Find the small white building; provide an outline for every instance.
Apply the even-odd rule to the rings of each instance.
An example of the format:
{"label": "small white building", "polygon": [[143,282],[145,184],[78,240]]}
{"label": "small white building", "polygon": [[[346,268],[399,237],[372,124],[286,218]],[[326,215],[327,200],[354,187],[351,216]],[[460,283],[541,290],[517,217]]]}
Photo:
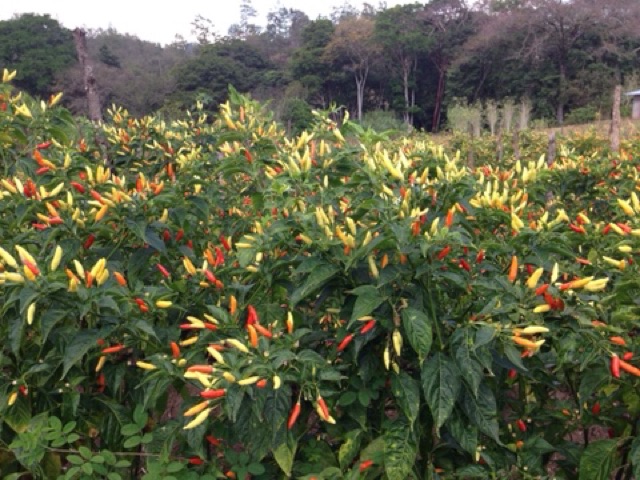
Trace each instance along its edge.
{"label": "small white building", "polygon": [[637,90],[626,93],[626,95],[632,97],[632,110],[631,119],[640,119],[640,90]]}

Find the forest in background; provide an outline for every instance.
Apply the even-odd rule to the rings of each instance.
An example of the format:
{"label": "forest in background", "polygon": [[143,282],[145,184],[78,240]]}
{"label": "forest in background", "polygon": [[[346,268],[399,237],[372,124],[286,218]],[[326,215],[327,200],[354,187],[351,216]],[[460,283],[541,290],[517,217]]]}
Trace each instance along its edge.
{"label": "forest in background", "polygon": [[[194,18],[193,29],[199,42],[190,44],[180,37],[165,47],[111,30],[88,31],[87,40],[103,106],[121,105],[137,116],[158,112],[168,115],[192,106],[196,98],[212,109],[225,100],[229,84],[261,101],[269,100],[277,118],[295,132],[305,127],[311,116],[311,109],[343,104],[355,118],[378,129],[397,128],[404,124],[431,132],[451,127],[457,117],[469,112],[468,106],[480,105],[484,116],[480,121],[493,131],[500,111],[504,117],[514,105],[526,104],[527,114],[542,127],[586,122],[609,117],[614,85],[623,85],[623,91],[640,88],[640,1],[631,0],[486,0],[474,3],[463,0],[441,0],[391,7],[367,5],[361,10],[346,3],[327,18],[311,19],[302,11],[282,7],[271,12],[262,28],[250,0],[241,1],[238,22],[223,36],[218,34],[212,21],[204,17]],[[44,97],[56,91],[64,91],[64,103],[74,114],[86,114],[82,68],[76,58],[72,33],[48,16],[25,14],[0,23],[0,66],[19,71],[15,84],[29,93]]]}

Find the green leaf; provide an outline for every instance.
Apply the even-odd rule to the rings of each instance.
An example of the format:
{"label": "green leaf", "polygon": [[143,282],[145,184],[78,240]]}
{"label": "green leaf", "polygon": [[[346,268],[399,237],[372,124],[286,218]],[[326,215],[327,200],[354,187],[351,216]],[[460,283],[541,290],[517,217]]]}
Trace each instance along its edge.
{"label": "green leaf", "polygon": [[336,266],[324,263],[326,264],[321,265],[311,272],[311,273],[307,278],[303,285],[294,291],[291,297],[291,305],[294,306],[309,295],[317,290],[327,283],[340,270]]}
{"label": "green leaf", "polygon": [[468,328],[463,328],[457,330],[454,336],[456,362],[463,379],[473,394],[477,398],[479,386],[484,376],[483,368],[474,356],[472,351],[473,341]]}
{"label": "green leaf", "polygon": [[145,410],[141,405],[137,405],[133,413],[133,419],[135,423],[141,430],[145,426],[148,420],[148,415]]}
{"label": "green leaf", "polygon": [[22,317],[17,315],[9,320],[9,343],[12,353],[19,357],[20,348],[22,344],[22,340],[24,329],[26,322]]}
{"label": "green leaf", "polygon": [[347,327],[348,328],[356,322],[358,318],[371,314],[379,306],[386,300],[374,286],[368,285],[363,287],[359,287],[356,300],[349,323]]}
{"label": "green leaf", "polygon": [[415,421],[418,417],[420,406],[420,391],[419,382],[406,373],[401,371],[399,375],[392,376],[391,383],[392,392],[398,404],[409,421],[410,428],[412,428]]}
{"label": "green leaf", "polygon": [[632,466],[634,478],[640,478],[640,436],[636,436],[633,441],[630,448],[629,455],[629,460]]}
{"label": "green leaf", "polygon": [[135,435],[126,439],[123,444],[123,448],[128,449],[133,448],[137,446],[141,443],[141,438],[139,435]]}
{"label": "green leaf", "polygon": [[417,447],[413,433],[406,421],[401,415],[384,434],[384,463],[385,471],[389,480],[406,480],[414,466],[417,455]]}
{"label": "green leaf", "polygon": [[438,352],[432,357],[424,361],[422,368],[422,384],[426,402],[432,414],[436,431],[438,431],[450,415],[457,399],[461,386],[460,374],[454,362],[443,353]]}
{"label": "green leaf", "polygon": [[31,410],[28,402],[23,397],[19,396],[14,405],[9,409],[3,412],[3,421],[12,429],[17,433],[24,433],[29,427],[29,423],[31,419]]}
{"label": "green leaf", "polygon": [[63,362],[63,370],[61,379],[64,379],[69,370],[80,361],[89,350],[96,347],[97,340],[101,338],[107,337],[111,330],[112,329],[104,329],[100,330],[83,330],[79,331],[67,346],[64,353]]}
{"label": "green leaf", "polygon": [[225,403],[227,415],[231,422],[236,422],[237,416],[241,408],[245,393],[245,390],[236,384],[231,384],[227,390],[225,397]]}
{"label": "green leaf", "polygon": [[615,459],[618,453],[617,444],[617,440],[613,439],[608,439],[604,440],[598,440],[589,444],[580,457],[579,473],[578,480],[608,480],[612,471]]}
{"label": "green leaf", "polygon": [[42,340],[42,344],[45,344],[48,337],[54,326],[68,315],[68,312],[64,310],[48,309],[42,314],[41,318]]}
{"label": "green leaf", "polygon": [[297,447],[297,443],[295,439],[292,435],[288,434],[285,442],[281,443],[279,446],[272,450],[274,458],[286,476],[290,477],[292,474],[292,469]]}
{"label": "green leaf", "polygon": [[445,426],[451,435],[460,445],[465,451],[471,455],[475,455],[478,444],[478,431],[477,427],[470,425],[466,419],[458,409],[456,409],[449,418]]}
{"label": "green leaf", "polygon": [[147,226],[144,232],[144,241],[151,247],[156,250],[160,252],[166,252],[166,247],[164,242],[151,226]]}
{"label": "green leaf", "polygon": [[485,383],[481,383],[477,396],[468,394],[464,395],[462,407],[469,420],[475,424],[481,432],[487,435],[500,444],[499,433],[499,427],[497,419],[497,408],[495,396],[491,389]]}
{"label": "green leaf", "polygon": [[423,312],[413,308],[408,308],[402,311],[402,319],[404,328],[407,334],[409,342],[418,355],[421,362],[426,358],[430,351],[432,343],[432,328],[430,318]]}
{"label": "green leaf", "polygon": [[344,434],[344,441],[339,450],[338,455],[339,464],[342,469],[344,469],[353,461],[360,449],[362,437],[362,430],[352,430]]}
{"label": "green leaf", "polygon": [[131,436],[137,434],[141,431],[141,427],[134,423],[130,423],[123,426],[121,430],[121,434],[124,436]]}

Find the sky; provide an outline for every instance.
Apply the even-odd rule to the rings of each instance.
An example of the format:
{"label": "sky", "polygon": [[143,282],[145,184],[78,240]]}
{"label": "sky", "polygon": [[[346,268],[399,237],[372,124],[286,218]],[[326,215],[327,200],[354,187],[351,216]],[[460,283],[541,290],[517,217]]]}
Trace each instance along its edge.
{"label": "sky", "polygon": [[[0,0],[0,20],[11,19],[15,14],[26,13],[48,14],[70,30],[79,27],[87,29],[114,28],[119,32],[135,35],[141,39],[167,45],[175,40],[176,33],[188,40],[194,40],[191,24],[198,15],[211,19],[218,34],[226,34],[229,26],[239,21],[240,0],[154,0],[90,0]],[[316,19],[320,15],[328,17],[335,6],[344,5],[345,0],[253,0],[252,3],[258,14],[255,23],[265,25],[267,13],[280,7],[293,8],[303,11],[312,19]],[[416,0],[386,0],[387,7],[399,4],[414,3]],[[350,0],[351,5],[360,8],[364,2],[360,0]],[[368,3],[378,6],[378,0],[370,0]]]}

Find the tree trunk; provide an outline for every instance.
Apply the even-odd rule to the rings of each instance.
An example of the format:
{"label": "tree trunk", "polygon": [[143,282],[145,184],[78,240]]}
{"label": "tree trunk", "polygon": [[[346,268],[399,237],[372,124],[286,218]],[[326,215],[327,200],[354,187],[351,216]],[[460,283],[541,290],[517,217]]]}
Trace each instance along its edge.
{"label": "tree trunk", "polygon": [[410,101],[409,94],[409,80],[408,82],[409,75],[409,71],[410,67],[405,59],[403,63],[403,84],[405,105],[405,109],[403,117],[406,124],[410,124],[409,115],[409,105]]}
{"label": "tree trunk", "polygon": [[102,119],[100,104],[96,81],[91,63],[88,56],[86,41],[86,35],[83,29],[76,28],[73,32],[74,41],[79,62],[84,71],[84,86],[88,104],[88,109],[89,119],[94,122],[100,122]]}
{"label": "tree trunk", "polygon": [[357,117],[358,121],[362,122],[363,110],[364,94],[365,90],[366,82],[368,75],[368,68],[365,68],[364,71],[356,72],[355,77],[357,92]]}
{"label": "tree trunk", "polygon": [[439,126],[441,109],[445,83],[445,73],[446,73],[444,69],[439,69],[439,76],[434,111],[432,119],[432,132],[437,132]]}
{"label": "tree trunk", "polygon": [[612,111],[612,119],[610,132],[610,136],[611,150],[616,153],[619,153],[620,149],[620,133],[621,117],[620,113],[621,91],[621,85],[616,85],[614,92],[614,99]]}
{"label": "tree trunk", "polygon": [[563,60],[560,64],[560,73],[558,85],[558,101],[556,113],[557,121],[559,125],[563,125],[564,121],[564,108],[565,100],[566,78],[566,66]]}

